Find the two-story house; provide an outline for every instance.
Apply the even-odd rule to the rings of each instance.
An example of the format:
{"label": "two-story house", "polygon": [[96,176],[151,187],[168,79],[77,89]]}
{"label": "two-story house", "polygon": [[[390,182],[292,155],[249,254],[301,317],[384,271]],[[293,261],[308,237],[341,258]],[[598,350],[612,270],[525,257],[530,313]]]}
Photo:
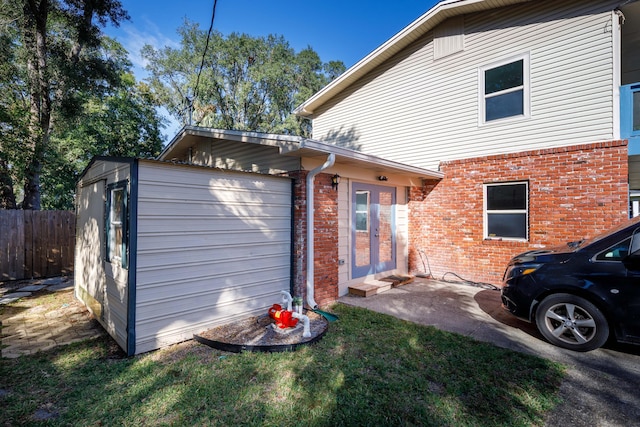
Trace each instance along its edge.
{"label": "two-story house", "polygon": [[378,216],[377,194],[391,189],[407,198],[408,226],[406,247],[411,271],[427,269],[438,279],[449,271],[470,280],[499,283],[507,258],[529,249],[566,242],[596,234],[629,217],[630,199],[640,187],[636,155],[640,153],[640,10],[640,2],[613,0],[536,0],[446,0],[439,3],[301,105],[295,113],[313,119],[313,138],[343,147],[443,173],[442,180],[425,179],[420,186],[402,187],[390,178],[383,182],[363,182],[357,177],[350,178],[345,210],[352,212],[350,224],[345,224],[346,250],[355,254],[345,280],[358,279],[360,255],[383,251],[384,241],[372,239],[362,247],[359,242],[367,226],[362,218]]}

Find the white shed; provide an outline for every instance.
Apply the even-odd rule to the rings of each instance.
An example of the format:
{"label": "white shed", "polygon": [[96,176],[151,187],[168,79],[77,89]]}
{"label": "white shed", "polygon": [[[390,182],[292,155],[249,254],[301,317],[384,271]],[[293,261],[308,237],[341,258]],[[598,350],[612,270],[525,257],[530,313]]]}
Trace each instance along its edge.
{"label": "white shed", "polygon": [[75,293],[129,356],[192,338],[194,333],[253,314],[265,313],[272,304],[280,299],[280,290],[291,291],[292,217],[292,181],[285,177],[139,159],[98,157],[91,162],[77,183],[77,209],[75,276]]}

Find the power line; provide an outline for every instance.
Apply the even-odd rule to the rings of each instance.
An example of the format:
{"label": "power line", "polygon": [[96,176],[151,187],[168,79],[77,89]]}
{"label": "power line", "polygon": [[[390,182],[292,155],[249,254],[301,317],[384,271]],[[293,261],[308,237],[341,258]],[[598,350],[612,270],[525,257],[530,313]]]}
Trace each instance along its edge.
{"label": "power line", "polygon": [[204,66],[204,63],[208,49],[209,44],[211,35],[213,28],[217,4],[217,0],[214,0],[212,13],[210,25],[207,35],[205,46],[202,56],[201,63],[198,72],[197,76],[196,83],[194,90],[193,100],[186,99],[189,103],[189,123],[191,126],[191,118],[193,102],[197,99],[198,95],[198,90],[201,73]]}

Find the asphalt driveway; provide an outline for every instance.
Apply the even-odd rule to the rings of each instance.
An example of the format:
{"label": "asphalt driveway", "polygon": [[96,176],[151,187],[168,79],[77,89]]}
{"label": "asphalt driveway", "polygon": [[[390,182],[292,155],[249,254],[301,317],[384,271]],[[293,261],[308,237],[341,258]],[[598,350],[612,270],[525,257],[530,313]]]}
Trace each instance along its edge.
{"label": "asphalt driveway", "polygon": [[340,297],[340,303],[366,308],[420,324],[435,326],[440,329],[461,334],[506,348],[535,355],[563,363],[569,369],[560,391],[563,402],[546,420],[546,426],[640,426],[640,346],[609,344],[595,351],[580,353],[559,348],[547,343],[533,325],[515,318],[500,307],[500,292],[466,285],[417,278],[413,283],[392,289],[384,293],[367,298],[351,296]]}

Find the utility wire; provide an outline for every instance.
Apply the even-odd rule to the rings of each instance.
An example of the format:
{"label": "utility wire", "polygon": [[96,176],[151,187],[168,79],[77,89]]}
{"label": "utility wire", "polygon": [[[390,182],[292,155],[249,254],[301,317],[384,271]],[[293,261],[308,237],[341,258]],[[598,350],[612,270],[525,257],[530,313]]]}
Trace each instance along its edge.
{"label": "utility wire", "polygon": [[[212,13],[210,25],[207,35],[205,46],[202,56],[201,63],[198,71],[195,88],[194,89],[194,95],[193,100],[186,100],[190,103],[189,108],[192,109],[192,103],[198,96],[198,90],[201,73],[203,68],[207,52],[214,23],[215,15],[217,4],[217,0],[214,0]],[[189,114],[189,123],[191,126],[191,111]]]}
{"label": "utility wire", "polygon": [[[446,272],[442,277],[442,281],[450,283],[456,283],[474,286],[486,289],[499,291],[501,289],[496,286],[492,284],[488,283],[471,281],[472,280],[465,279],[453,272]],[[427,254],[424,249],[417,249],[423,264],[423,269],[425,269],[424,276],[434,278],[431,269]],[[458,279],[457,281],[447,280],[447,275],[451,275]],[[426,259],[426,265],[424,264]],[[427,269],[428,266],[428,272]]]}

